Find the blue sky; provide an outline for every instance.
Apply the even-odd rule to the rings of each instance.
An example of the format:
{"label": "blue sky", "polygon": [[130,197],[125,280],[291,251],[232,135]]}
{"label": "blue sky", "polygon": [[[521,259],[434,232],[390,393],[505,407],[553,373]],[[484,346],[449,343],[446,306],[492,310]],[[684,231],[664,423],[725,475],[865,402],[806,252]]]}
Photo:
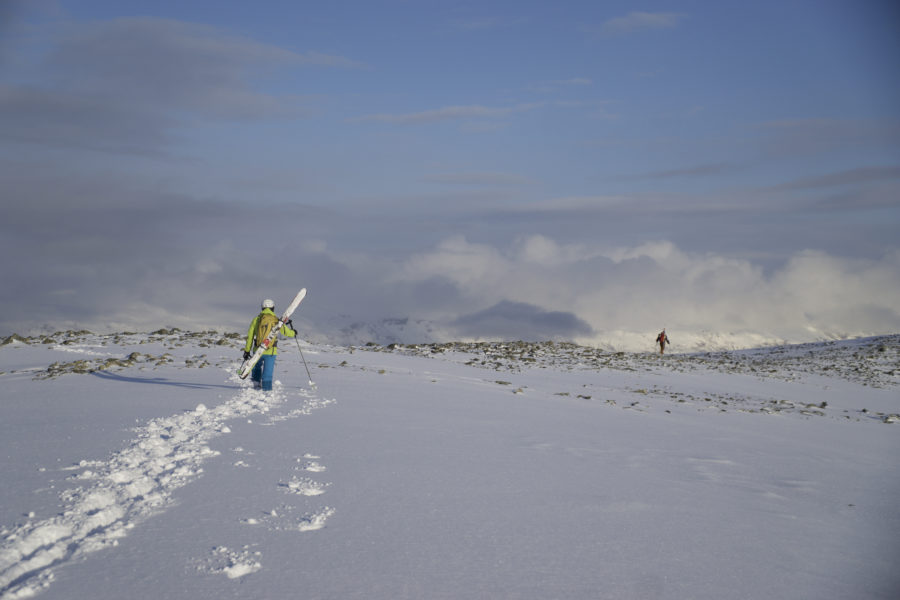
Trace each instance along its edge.
{"label": "blue sky", "polygon": [[0,334],[34,327],[196,325],[240,328],[263,295],[287,298],[298,284],[311,288],[307,325],[408,316],[438,323],[446,335],[508,335],[518,322],[523,336],[548,336],[548,323],[559,323],[558,337],[594,341],[619,331],[647,333],[665,324],[686,331],[741,331],[795,339],[808,335],[898,331],[900,301],[900,10],[892,2],[448,2],[414,1],[303,3],[156,2],[36,0],[6,3],[0,14],[0,180],[3,184],[2,250],[22,258],[2,265]]}

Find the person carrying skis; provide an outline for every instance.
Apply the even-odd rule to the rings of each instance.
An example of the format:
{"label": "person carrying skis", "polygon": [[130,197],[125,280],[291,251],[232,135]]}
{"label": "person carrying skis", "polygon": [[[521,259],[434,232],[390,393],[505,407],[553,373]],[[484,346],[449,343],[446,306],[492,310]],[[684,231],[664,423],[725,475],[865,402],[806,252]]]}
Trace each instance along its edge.
{"label": "person carrying skis", "polygon": [[670,341],[664,328],[658,335],[656,339],[656,343],[660,345],[660,354],[663,355],[665,346],[670,343]]}
{"label": "person carrying skis", "polygon": [[[248,359],[268,335],[273,327],[277,325],[279,318],[274,312],[275,302],[270,299],[265,299],[262,304],[261,312],[253,319],[249,327],[243,355],[244,361]],[[252,370],[251,379],[255,385],[266,391],[272,390],[275,360],[277,353],[277,338],[263,354]],[[279,333],[287,337],[295,337],[297,333],[294,329],[292,320],[288,320],[281,328]]]}

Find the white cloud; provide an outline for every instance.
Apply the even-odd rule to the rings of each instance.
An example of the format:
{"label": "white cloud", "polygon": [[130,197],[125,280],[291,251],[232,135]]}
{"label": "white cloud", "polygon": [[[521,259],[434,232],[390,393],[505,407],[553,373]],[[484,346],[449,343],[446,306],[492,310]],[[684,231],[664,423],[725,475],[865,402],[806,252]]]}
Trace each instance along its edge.
{"label": "white cloud", "polygon": [[542,235],[532,235],[517,239],[513,246],[512,252],[516,260],[528,264],[542,265],[547,267],[551,267],[591,260],[603,255],[602,251],[580,243],[571,243],[562,245],[550,238]]}
{"label": "white cloud", "polygon": [[564,260],[560,246],[554,241],[541,235],[534,235],[520,241],[518,252],[519,257],[526,263],[538,264],[551,266],[559,263]]}
{"label": "white cloud", "polygon": [[620,263],[642,257],[648,257],[659,263],[665,262],[676,263],[680,266],[684,264],[684,257],[671,242],[665,241],[659,241],[646,243],[636,247],[627,247],[617,248],[607,253],[606,256],[615,262]]}
{"label": "white cloud", "polygon": [[771,274],[751,262],[712,253],[686,253],[667,241],[609,249],[581,244],[561,244],[543,236],[528,236],[505,250],[455,237],[438,245],[435,250],[410,258],[396,276],[407,283],[437,278],[448,280],[463,293],[468,311],[461,304],[459,314],[476,314],[508,300],[574,316],[598,332],[596,339],[581,338],[584,342],[600,342],[611,332],[639,332],[646,335],[665,326],[674,331],[693,334],[704,331],[734,334],[737,338],[806,340],[814,336],[875,334],[900,331],[900,252],[895,251],[878,260],[848,260],[813,251],[800,252]]}
{"label": "white cloud", "polygon": [[627,34],[645,30],[672,28],[678,25],[684,18],[684,14],[667,12],[652,13],[646,12],[632,12],[627,15],[610,19],[603,23],[600,28],[601,33],[607,35]]}
{"label": "white cloud", "polygon": [[441,242],[434,251],[410,257],[395,277],[399,281],[421,281],[436,277],[448,279],[461,288],[477,295],[477,287],[488,281],[496,281],[502,277],[510,262],[496,249],[486,244],[471,244],[462,236],[454,236]]}
{"label": "white cloud", "polygon": [[772,285],[779,301],[777,308],[786,320],[802,320],[811,329],[829,331],[897,331],[900,326],[897,319],[900,301],[900,250],[894,249],[878,261],[836,258],[819,251],[805,251],[797,254],[772,279]]}

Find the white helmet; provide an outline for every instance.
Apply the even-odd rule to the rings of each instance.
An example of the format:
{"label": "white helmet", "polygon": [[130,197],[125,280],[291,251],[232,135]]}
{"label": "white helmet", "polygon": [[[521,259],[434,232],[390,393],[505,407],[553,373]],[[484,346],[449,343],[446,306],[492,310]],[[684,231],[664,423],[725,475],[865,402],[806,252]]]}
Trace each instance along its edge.
{"label": "white helmet", "polygon": [[271,299],[265,299],[262,303],[262,307],[263,309],[267,308],[271,309],[275,307],[275,302]]}

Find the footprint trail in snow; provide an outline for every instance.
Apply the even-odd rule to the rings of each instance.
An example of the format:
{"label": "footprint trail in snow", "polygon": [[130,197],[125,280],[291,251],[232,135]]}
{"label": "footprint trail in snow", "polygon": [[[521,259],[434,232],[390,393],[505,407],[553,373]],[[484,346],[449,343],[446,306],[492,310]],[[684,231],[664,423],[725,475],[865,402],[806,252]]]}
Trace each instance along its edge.
{"label": "footprint trail in snow", "polygon": [[[154,419],[136,430],[136,436],[127,447],[103,461],[84,461],[79,465],[86,470],[72,478],[89,483],[62,493],[63,510],[56,517],[38,521],[29,520],[13,528],[2,528],[3,541],[0,545],[0,600],[30,597],[46,589],[53,581],[55,568],[78,560],[95,551],[115,546],[135,526],[171,504],[173,492],[195,479],[202,471],[203,461],[220,454],[207,445],[212,439],[230,432],[226,421],[266,413],[285,404],[287,398],[280,389],[268,394],[244,387],[236,396],[211,409],[200,403],[194,410],[163,418]],[[303,404],[285,414],[271,416],[273,422],[306,414],[331,402],[302,392]],[[258,561],[230,561],[223,571],[230,577],[239,577],[257,569]],[[327,510],[305,518],[295,527],[318,528],[330,514]],[[299,493],[311,493],[324,487],[298,479],[288,483],[288,488]]]}

